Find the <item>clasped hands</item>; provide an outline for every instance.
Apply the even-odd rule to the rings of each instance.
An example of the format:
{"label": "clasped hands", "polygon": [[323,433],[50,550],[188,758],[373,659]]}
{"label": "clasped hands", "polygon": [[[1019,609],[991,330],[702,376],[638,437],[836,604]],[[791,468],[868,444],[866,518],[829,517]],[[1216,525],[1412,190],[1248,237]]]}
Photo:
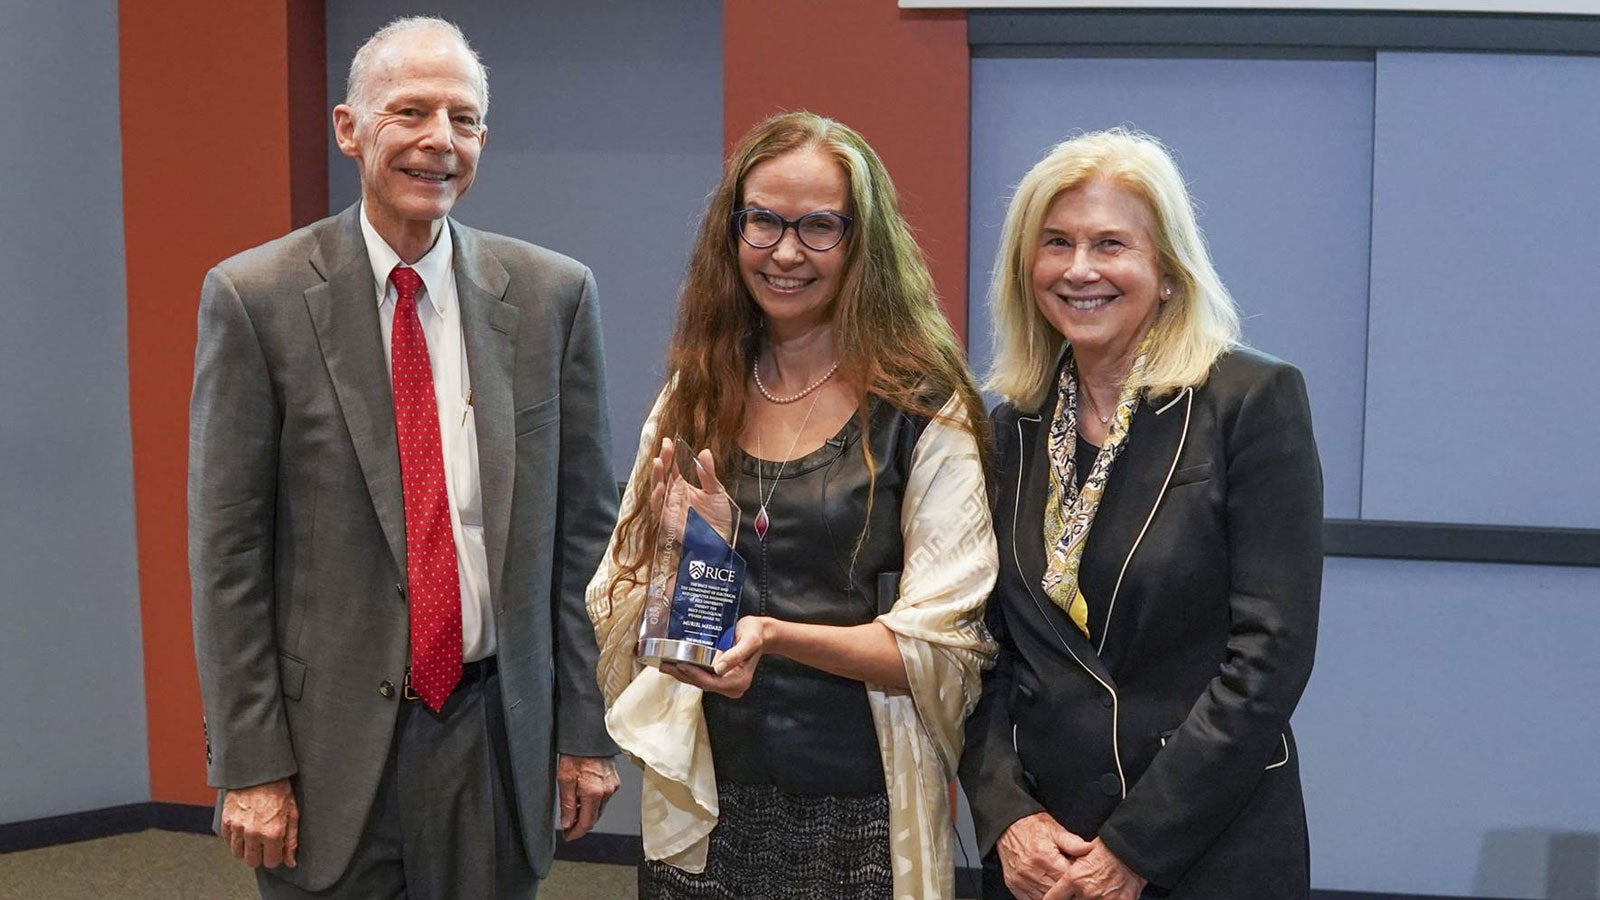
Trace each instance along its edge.
{"label": "clasped hands", "polygon": [[[663,438],[657,455],[650,466],[650,502],[663,526],[681,534],[686,522],[688,508],[694,508],[710,526],[731,543],[735,538],[733,504],[717,475],[715,459],[707,448],[692,459],[699,485],[680,476],[676,458],[678,449],[671,438]],[[738,700],[749,688],[756,668],[775,627],[775,620],[766,617],[750,616],[739,619],[735,629],[735,642],[728,650],[720,653],[711,671],[686,663],[662,662],[661,671],[686,684]]]}
{"label": "clasped hands", "polygon": [[1098,837],[1089,842],[1066,829],[1047,813],[1039,812],[1014,822],[1002,835],[997,846],[1007,888],[1020,900],[1136,900],[1147,882],[1121,862]]}

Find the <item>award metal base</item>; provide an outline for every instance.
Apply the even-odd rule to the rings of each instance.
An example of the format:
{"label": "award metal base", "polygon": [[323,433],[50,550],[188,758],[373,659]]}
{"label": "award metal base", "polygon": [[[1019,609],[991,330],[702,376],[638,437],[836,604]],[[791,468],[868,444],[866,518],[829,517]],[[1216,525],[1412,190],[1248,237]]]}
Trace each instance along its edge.
{"label": "award metal base", "polygon": [[718,652],[715,648],[690,641],[662,638],[644,638],[638,642],[637,657],[642,661],[653,664],[667,661],[684,662],[710,669]]}

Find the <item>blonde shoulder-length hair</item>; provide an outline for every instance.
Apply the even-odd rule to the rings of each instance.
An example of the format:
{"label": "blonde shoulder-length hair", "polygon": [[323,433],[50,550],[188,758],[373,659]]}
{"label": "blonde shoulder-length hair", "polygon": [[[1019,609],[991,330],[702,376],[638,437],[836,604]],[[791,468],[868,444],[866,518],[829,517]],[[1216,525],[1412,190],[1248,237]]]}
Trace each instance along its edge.
{"label": "blonde shoulder-length hair", "polygon": [[1203,383],[1218,357],[1239,343],[1239,321],[1235,303],[1214,269],[1195,217],[1192,200],[1179,170],[1166,148],[1154,137],[1132,129],[1119,128],[1080,135],[1056,145],[1019,183],[1008,208],[990,287],[994,359],[986,387],[1027,412],[1036,412],[1048,395],[1064,338],[1042,315],[1034,300],[1032,269],[1045,216],[1053,200],[1062,192],[1099,179],[1127,188],[1143,200],[1153,215],[1161,274],[1173,291],[1162,303],[1152,328],[1149,356],[1143,373],[1132,386],[1154,398]]}

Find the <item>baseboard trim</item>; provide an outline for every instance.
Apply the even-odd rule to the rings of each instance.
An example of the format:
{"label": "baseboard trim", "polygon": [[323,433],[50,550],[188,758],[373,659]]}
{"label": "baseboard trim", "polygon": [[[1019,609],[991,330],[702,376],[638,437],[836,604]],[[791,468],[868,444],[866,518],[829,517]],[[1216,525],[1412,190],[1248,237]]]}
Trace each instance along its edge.
{"label": "baseboard trim", "polygon": [[578,840],[570,842],[558,839],[555,851],[555,858],[568,861],[636,866],[643,860],[642,839],[637,835],[602,833],[592,832]]}
{"label": "baseboard trim", "polygon": [[213,824],[215,817],[215,807],[211,805],[199,805],[168,803],[151,803],[151,828],[167,831],[197,834],[214,834]]}
{"label": "baseboard trim", "polygon": [[211,806],[148,802],[92,810],[0,825],[0,853],[17,852],[108,837],[152,829],[193,833],[211,833],[213,813]]}
{"label": "baseboard trim", "polygon": [[[125,805],[0,825],[0,854],[18,852],[154,829],[186,833],[211,834],[214,809],[210,806],[152,802]],[[643,857],[642,840],[638,835],[592,833],[574,842],[558,841],[554,857],[567,861],[636,866]],[[1467,900],[1459,897],[1324,890],[1312,890],[1311,900]],[[978,898],[982,871],[974,868],[956,869],[957,897]]]}
{"label": "baseboard trim", "polygon": [[1382,893],[1335,890],[1320,890],[1314,889],[1311,893],[1311,900],[1467,900],[1469,899],[1452,895],[1423,895]]}

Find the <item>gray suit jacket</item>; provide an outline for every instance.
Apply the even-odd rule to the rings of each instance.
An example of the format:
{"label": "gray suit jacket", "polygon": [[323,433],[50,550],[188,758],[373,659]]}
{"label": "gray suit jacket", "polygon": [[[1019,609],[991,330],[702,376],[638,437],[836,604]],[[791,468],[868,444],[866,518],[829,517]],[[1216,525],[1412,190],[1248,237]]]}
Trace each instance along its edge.
{"label": "gray suit jacket", "polygon": [[[364,825],[392,739],[408,653],[404,516],[391,392],[358,207],[222,262],[208,273],[202,292],[190,435],[189,544],[194,626],[208,737],[208,782],[219,789],[238,788],[293,776],[301,812],[298,869],[279,872],[307,889],[325,888],[345,870]],[[584,609],[583,592],[604,551],[616,514],[599,321],[593,278],[585,267],[554,252],[451,222],[463,332],[473,387],[489,577],[515,792],[530,864],[542,877],[553,853],[554,754],[613,755],[595,676],[596,644]]]}

